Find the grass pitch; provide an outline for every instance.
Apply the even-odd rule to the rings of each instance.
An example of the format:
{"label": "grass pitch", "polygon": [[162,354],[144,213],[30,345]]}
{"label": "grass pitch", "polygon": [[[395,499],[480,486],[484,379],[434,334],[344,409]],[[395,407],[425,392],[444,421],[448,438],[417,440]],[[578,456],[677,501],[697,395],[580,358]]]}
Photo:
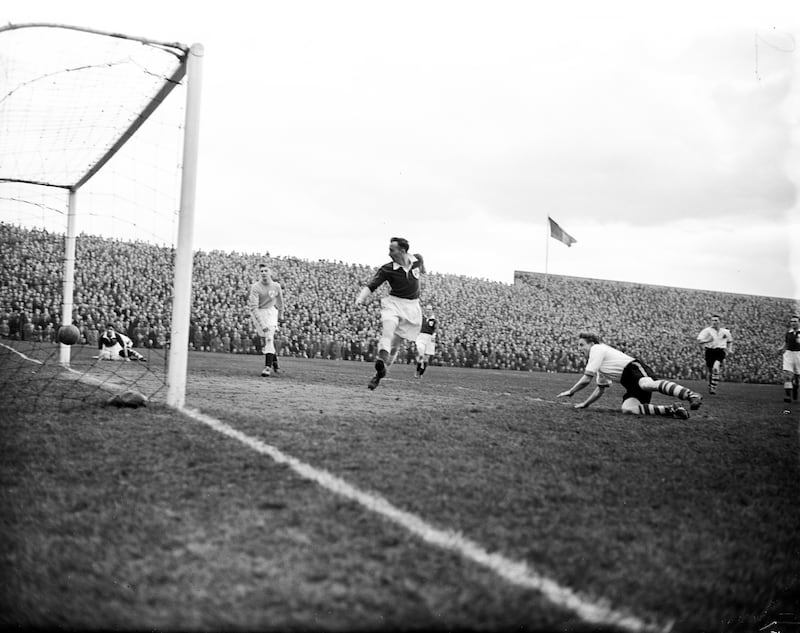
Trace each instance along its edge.
{"label": "grass pitch", "polygon": [[[582,597],[652,625],[679,631],[753,631],[782,612],[800,612],[800,508],[798,446],[799,407],[785,407],[780,385],[724,384],[689,421],[619,414],[618,386],[587,411],[554,400],[577,376],[430,367],[421,381],[413,379],[413,365],[395,366],[374,393],[365,386],[374,369],[367,363],[283,359],[279,377],[260,378],[262,357],[193,353],[190,358],[187,404],[247,435],[417,517],[436,530],[448,530],[528,568]],[[68,381],[51,381],[31,411],[31,395],[15,382],[0,393],[2,460],[0,467],[0,624],[23,627],[274,630],[618,630],[619,626],[587,623],[571,608],[508,581],[456,551],[435,547],[392,520],[330,491],[248,446],[153,401],[144,409],[105,408],[95,389]]]}

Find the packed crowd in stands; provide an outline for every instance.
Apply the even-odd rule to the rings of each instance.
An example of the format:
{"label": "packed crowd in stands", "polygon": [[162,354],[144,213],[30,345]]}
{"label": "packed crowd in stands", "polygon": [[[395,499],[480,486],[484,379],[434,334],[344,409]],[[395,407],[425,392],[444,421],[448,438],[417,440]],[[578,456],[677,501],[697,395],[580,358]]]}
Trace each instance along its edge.
{"label": "packed crowd in stands", "polygon": [[[715,312],[734,335],[735,350],[726,363],[727,381],[778,383],[780,379],[780,347],[789,316],[797,311],[794,300],[560,276],[516,272],[514,285],[456,275],[430,273],[424,278],[422,302],[434,305],[439,323],[434,365],[546,372],[579,372],[586,363],[575,338],[580,331],[596,331],[606,342],[648,362],[659,375],[679,379],[701,379],[705,362],[695,337]],[[129,335],[138,348],[163,348],[169,344],[173,250],[167,247],[81,234],[77,241],[73,320],[82,333],[81,343],[95,347],[100,333],[108,322]],[[284,288],[285,314],[275,342],[280,355],[335,360],[374,361],[380,327],[379,302],[386,285],[364,307],[353,304],[357,292],[374,274],[375,267],[334,261],[311,261],[288,257],[270,258],[276,280]],[[61,320],[64,235],[0,223],[0,338],[53,342]],[[190,350],[242,354],[261,353],[260,340],[254,333],[246,305],[249,285],[257,279],[257,265],[266,255],[199,250],[194,257]],[[399,362],[413,362],[413,343],[400,352]],[[435,269],[435,253],[429,253],[425,260]]]}

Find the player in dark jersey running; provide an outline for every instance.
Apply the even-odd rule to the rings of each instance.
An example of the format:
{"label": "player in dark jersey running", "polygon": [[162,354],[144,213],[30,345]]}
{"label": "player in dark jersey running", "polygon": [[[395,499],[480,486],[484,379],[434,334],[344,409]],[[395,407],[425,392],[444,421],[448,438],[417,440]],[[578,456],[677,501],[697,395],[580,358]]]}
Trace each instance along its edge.
{"label": "player in dark jersey running", "polygon": [[422,322],[420,334],[416,337],[417,359],[415,377],[420,378],[424,373],[430,359],[435,353],[435,343],[437,320],[432,306],[429,303],[425,308],[425,314]]}
{"label": "player in dark jersey running", "polygon": [[424,263],[420,254],[409,254],[409,241],[400,237],[391,237],[389,245],[390,261],[379,268],[371,281],[362,288],[356,299],[357,306],[363,304],[369,296],[385,282],[389,283],[391,289],[388,295],[381,299],[381,313],[382,331],[378,345],[378,357],[375,363],[376,375],[368,382],[368,388],[373,391],[386,375],[387,367],[391,365],[397,355],[398,345],[404,340],[415,341],[420,331],[422,320],[422,313],[419,301],[421,274],[425,272]]}

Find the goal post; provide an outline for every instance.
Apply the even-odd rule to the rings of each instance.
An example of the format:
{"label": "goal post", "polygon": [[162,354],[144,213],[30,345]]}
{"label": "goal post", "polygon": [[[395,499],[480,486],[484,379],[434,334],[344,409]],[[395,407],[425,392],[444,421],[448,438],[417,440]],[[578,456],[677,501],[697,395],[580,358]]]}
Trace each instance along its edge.
{"label": "goal post", "polygon": [[171,326],[171,342],[167,378],[167,405],[180,409],[185,403],[185,393],[188,364],[188,350],[191,304],[191,281],[192,277],[194,216],[199,142],[199,121],[204,49],[201,44],[194,44],[189,51],[187,73],[187,87],[183,159],[177,245],[175,259],[173,308]]}
{"label": "goal post", "polygon": [[[62,294],[62,309],[61,324],[72,324],[74,291],[74,278],[76,251],[76,191],[70,189],[68,196],[67,229],[65,234]],[[59,361],[65,367],[69,367],[71,352],[71,346],[60,343],[59,348]]]}
{"label": "goal post", "polygon": [[[203,50],[202,44],[185,45],[71,25],[39,22],[0,25],[0,221],[25,223],[23,207],[51,212],[42,228],[64,234],[61,274],[61,325],[72,324],[75,313],[76,267],[81,268],[80,249],[83,221],[128,223],[143,228],[141,208],[152,214],[152,240],[172,245],[172,276],[171,303],[163,301],[163,314],[169,337],[161,380],[166,383],[167,404],[180,409],[185,403],[189,334],[191,316],[194,214],[198,159]],[[155,157],[136,148],[141,138],[160,137],[151,128],[162,125],[170,129],[168,136],[180,141],[173,150],[178,156]],[[69,345],[59,344],[58,364],[70,369],[74,350]],[[54,198],[44,191],[66,192],[66,208],[36,201]],[[133,161],[144,154],[153,162],[152,173]],[[151,122],[164,116],[165,103],[172,119],[167,124]],[[173,106],[179,96],[182,119],[174,120]],[[132,230],[114,237],[141,239]],[[94,198],[101,210],[92,214]],[[92,274],[84,267],[79,274]],[[169,142],[161,141],[169,152]]]}

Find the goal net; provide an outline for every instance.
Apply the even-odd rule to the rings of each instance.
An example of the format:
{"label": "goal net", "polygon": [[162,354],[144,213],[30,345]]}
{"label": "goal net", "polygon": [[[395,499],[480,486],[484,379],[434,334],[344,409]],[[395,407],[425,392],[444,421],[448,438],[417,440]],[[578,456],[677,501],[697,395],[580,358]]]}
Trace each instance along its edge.
{"label": "goal net", "polygon": [[[0,275],[0,388],[7,397],[23,397],[38,401],[59,392],[62,403],[104,400],[127,390],[175,406],[184,405],[192,256],[191,240],[202,48],[64,25],[27,24],[0,26]],[[57,334],[63,325],[77,326],[79,342],[68,346]],[[111,325],[119,349],[102,349],[101,339]]]}

